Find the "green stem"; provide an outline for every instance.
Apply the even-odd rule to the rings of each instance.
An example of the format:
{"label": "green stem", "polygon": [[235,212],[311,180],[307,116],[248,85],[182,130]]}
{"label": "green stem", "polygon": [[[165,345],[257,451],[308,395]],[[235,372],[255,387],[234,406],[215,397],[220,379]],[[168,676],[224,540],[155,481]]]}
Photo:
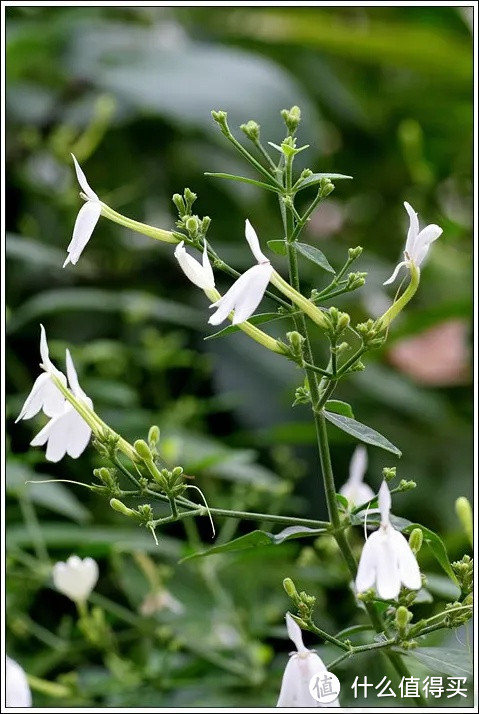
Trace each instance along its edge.
{"label": "green stem", "polygon": [[323,639],[348,652],[352,651],[350,646],[344,642],[329,634],[325,631],[318,627],[312,622],[305,622],[307,630],[317,635]]}
{"label": "green stem", "polygon": [[222,132],[238,152],[260,173],[271,182],[271,181],[283,191],[283,187],[272,174],[259,163],[232,134],[225,119],[224,124],[224,129],[221,125]]}

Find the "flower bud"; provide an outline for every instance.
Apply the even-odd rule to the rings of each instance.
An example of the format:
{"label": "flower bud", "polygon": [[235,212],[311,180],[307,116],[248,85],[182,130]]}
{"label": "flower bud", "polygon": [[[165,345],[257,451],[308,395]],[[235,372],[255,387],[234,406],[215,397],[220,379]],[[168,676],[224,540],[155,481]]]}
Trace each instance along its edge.
{"label": "flower bud", "polygon": [[284,108],[281,112],[281,115],[285,124],[287,128],[290,133],[294,133],[296,130],[301,120],[301,111],[299,107],[295,105],[288,110]]}
{"label": "flower bud", "polygon": [[396,478],[396,467],[385,467],[382,472],[384,480],[387,482],[389,482],[395,478]]}
{"label": "flower bud", "polygon": [[398,631],[403,633],[406,629],[413,616],[411,612],[404,606],[397,607],[395,618]]}
{"label": "flower bud", "polygon": [[220,129],[225,136],[227,136],[230,134],[227,122],[227,112],[221,110],[219,111],[211,111],[211,115],[214,121],[219,125]]}
{"label": "flower bud", "polygon": [[201,219],[200,224],[200,226],[202,234],[205,235],[207,232],[211,223],[211,219],[209,216],[205,216]]}
{"label": "flower bud", "polygon": [[473,517],[471,505],[469,501],[466,497],[460,497],[456,500],[455,505],[456,513],[461,524],[471,544],[473,543]]}
{"label": "flower bud", "polygon": [[297,591],[294,583],[291,578],[288,577],[283,580],[283,587],[287,594],[293,601],[295,604],[299,599],[299,595]]}
{"label": "flower bud", "polygon": [[172,200],[174,204],[177,209],[180,216],[184,216],[187,213],[185,203],[182,196],[180,194],[176,193],[172,196]]}
{"label": "flower bud", "polygon": [[415,528],[411,533],[409,539],[409,545],[411,549],[415,555],[419,552],[422,546],[423,542],[423,531],[419,528]]}
{"label": "flower bud", "polygon": [[319,184],[319,191],[318,191],[320,198],[324,199],[334,191],[335,187],[331,180],[327,178],[322,178]]}
{"label": "flower bud", "polygon": [[355,260],[362,254],[363,250],[362,246],[358,246],[354,248],[350,248],[348,251],[348,257],[349,261],[351,261]]}
{"label": "flower bud", "polygon": [[305,170],[304,168],[300,175],[299,180],[302,181],[308,178],[313,175],[313,171],[311,169],[307,168]]}
{"label": "flower bud", "polygon": [[183,468],[180,466],[178,466],[173,468],[172,473],[173,477],[177,478],[177,477],[182,475],[183,473]]}
{"label": "flower bud", "polygon": [[243,132],[251,141],[255,142],[259,140],[260,134],[260,126],[256,121],[250,120],[245,124],[241,124],[240,128]]}
{"label": "flower bud", "polygon": [[197,238],[200,227],[200,222],[197,216],[190,216],[186,221],[185,226],[191,238]]}
{"label": "flower bud", "polygon": [[152,425],[149,430],[148,435],[148,442],[150,447],[155,446],[159,443],[160,439],[160,430],[158,426],[156,425]]}
{"label": "flower bud", "polygon": [[136,517],[139,515],[135,511],[129,508],[119,500],[113,497],[110,501],[110,507],[114,510],[128,517]]}
{"label": "flower bud", "polygon": [[147,443],[143,440],[139,439],[134,442],[134,448],[137,453],[139,457],[145,461],[152,461],[152,455]]}

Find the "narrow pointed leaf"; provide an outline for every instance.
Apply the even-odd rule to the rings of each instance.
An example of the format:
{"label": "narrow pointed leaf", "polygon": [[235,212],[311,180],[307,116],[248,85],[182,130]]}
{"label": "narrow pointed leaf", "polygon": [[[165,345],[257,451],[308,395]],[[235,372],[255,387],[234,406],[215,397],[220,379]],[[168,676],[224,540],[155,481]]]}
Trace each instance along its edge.
{"label": "narrow pointed leaf", "polygon": [[281,188],[266,183],[245,177],[230,174],[226,173],[215,173],[205,172],[205,175],[211,177],[227,179],[249,184],[256,186],[256,187],[266,189],[273,192],[280,193],[282,192]]}
{"label": "narrow pointed leaf", "polygon": [[302,526],[291,526],[286,528],[278,534],[274,534],[261,530],[257,530],[235,539],[231,541],[211,548],[205,551],[192,554],[184,558],[179,562],[182,562],[204,556],[228,552],[234,552],[261,547],[281,544],[287,540],[316,536],[327,531],[324,529],[315,529]]}
{"label": "narrow pointed leaf", "polygon": [[457,579],[450,563],[445,545],[440,536],[433,531],[420,524],[412,523],[402,529],[403,533],[410,533],[413,529],[418,528],[422,531],[424,539],[436,559],[446,573],[455,584],[457,584]]}
{"label": "narrow pointed leaf", "polygon": [[400,457],[402,453],[399,449],[377,431],[351,418],[326,411],[324,413],[326,419],[343,431],[363,442],[381,448],[394,454]]}
{"label": "narrow pointed leaf", "polygon": [[282,256],[286,255],[287,250],[285,240],[268,240],[267,244],[273,252],[277,254]]}
{"label": "narrow pointed leaf", "polygon": [[297,251],[324,270],[331,273],[336,273],[335,269],[331,266],[324,254],[318,248],[302,243],[296,242],[295,244]]}
{"label": "narrow pointed leaf", "polygon": [[472,654],[466,647],[459,649],[431,647],[419,647],[413,650],[409,650],[404,654],[415,659],[427,667],[428,671],[441,673],[453,677],[464,677],[473,678]]}
{"label": "narrow pointed leaf", "polygon": [[343,401],[339,400],[328,400],[325,405],[326,411],[331,412],[345,416],[354,419],[354,414],[351,405]]}
{"label": "narrow pointed leaf", "polygon": [[337,180],[350,179],[354,178],[352,176],[334,173],[315,173],[310,176],[304,179],[297,187],[298,191],[311,186],[318,184],[321,180],[326,178],[332,181]]}

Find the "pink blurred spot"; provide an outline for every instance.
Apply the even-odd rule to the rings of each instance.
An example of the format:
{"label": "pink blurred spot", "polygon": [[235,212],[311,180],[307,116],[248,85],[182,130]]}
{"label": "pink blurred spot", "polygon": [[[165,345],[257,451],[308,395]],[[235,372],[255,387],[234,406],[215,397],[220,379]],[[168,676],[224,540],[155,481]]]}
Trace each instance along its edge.
{"label": "pink blurred spot", "polygon": [[433,386],[444,386],[460,384],[467,382],[470,376],[467,324],[460,320],[450,320],[427,330],[416,336],[398,341],[390,350],[388,356],[391,363],[400,371],[408,375],[418,382]]}

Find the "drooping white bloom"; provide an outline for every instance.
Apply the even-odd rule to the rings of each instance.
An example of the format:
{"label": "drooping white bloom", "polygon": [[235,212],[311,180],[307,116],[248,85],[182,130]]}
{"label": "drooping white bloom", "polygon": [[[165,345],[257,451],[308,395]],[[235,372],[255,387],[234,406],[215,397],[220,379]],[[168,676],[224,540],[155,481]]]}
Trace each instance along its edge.
{"label": "drooping white bloom", "polygon": [[68,597],[75,602],[79,602],[86,601],[97,583],[99,572],[98,566],[95,560],[89,557],[82,559],[75,555],[71,555],[66,562],[58,562],[53,566],[52,575],[54,585],[57,590]]}
{"label": "drooping white bloom", "polygon": [[[55,463],[59,461],[67,454],[73,458],[78,458],[83,452],[87,446],[91,435],[91,429],[69,401],[64,400],[63,406],[33,439],[30,443],[31,446],[42,446],[46,443],[46,459]],[[66,362],[69,387],[74,396],[89,407],[93,408],[92,400],[84,393],[79,384],[77,374],[68,348],[66,354]]]}
{"label": "drooping white bloom", "polygon": [[204,290],[212,290],[215,286],[215,282],[213,270],[209,261],[207,250],[207,244],[205,240],[203,253],[202,264],[186,252],[183,240],[175,248],[174,254],[180,266],[185,274],[193,284]]}
{"label": "drooping white bloom", "polygon": [[300,628],[288,612],[286,618],[287,631],[296,648],[296,652],[291,653],[283,677],[277,707],[319,707],[323,706],[340,707],[338,700],[326,705],[321,704],[313,698],[309,690],[310,681],[313,676],[319,673],[327,672],[327,669],[319,656],[313,651],[307,649],[304,645]]}
{"label": "drooping white bloom", "polygon": [[398,264],[390,278],[383,283],[385,285],[392,283],[396,278],[401,267],[409,267],[410,263],[418,267],[420,266],[427,254],[430,245],[434,241],[442,234],[443,230],[435,224],[428,225],[420,231],[417,213],[407,201],[403,203],[409,215],[410,223],[404,253],[404,260]]}
{"label": "drooping white bloom", "polygon": [[66,377],[54,366],[49,357],[49,352],[45,329],[43,325],[40,325],[41,329],[40,347],[41,361],[40,365],[44,371],[36,380],[16,420],[16,424],[20,419],[29,419],[33,417],[41,410],[48,416],[53,417],[62,410],[65,399],[61,392],[51,379],[52,373],[66,385]]}
{"label": "drooping white bloom", "polygon": [[72,156],[77,178],[84,195],[86,202],[82,207],[79,212],[74,226],[73,235],[67,250],[68,254],[63,266],[64,268],[69,263],[76,264],[83,250],[88,242],[99,219],[101,214],[101,203],[99,198],[89,185],[85,175],[73,153]]}
{"label": "drooping white bloom", "polygon": [[32,698],[26,675],[22,667],[14,660],[7,655],[6,658],[5,683],[6,707],[24,708],[32,706]]}
{"label": "drooping white bloom", "polygon": [[378,501],[381,518],[381,524],[378,530],[369,536],[364,545],[359,564],[356,580],[356,589],[359,593],[374,587],[379,597],[385,600],[394,599],[398,596],[402,585],[412,590],[417,590],[421,588],[421,576],[417,561],[405,537],[390,524],[391,495],[385,480],[380,488]]}
{"label": "drooping white bloom", "polygon": [[216,308],[216,312],[212,314],[208,322],[213,325],[218,325],[225,320],[230,313],[234,311],[232,324],[237,325],[247,320],[254,312],[262,299],[274,269],[267,257],[262,253],[257,235],[249,220],[246,220],[245,229],[245,235],[252,252],[258,263],[241,275],[226,293],[215,303],[209,307]]}
{"label": "drooping white bloom", "polygon": [[365,503],[374,498],[374,493],[370,486],[364,483],[363,480],[367,467],[367,449],[363,446],[358,446],[354,452],[350,464],[349,477],[348,481],[344,484],[340,490],[341,494],[346,497],[350,504],[355,507]]}

